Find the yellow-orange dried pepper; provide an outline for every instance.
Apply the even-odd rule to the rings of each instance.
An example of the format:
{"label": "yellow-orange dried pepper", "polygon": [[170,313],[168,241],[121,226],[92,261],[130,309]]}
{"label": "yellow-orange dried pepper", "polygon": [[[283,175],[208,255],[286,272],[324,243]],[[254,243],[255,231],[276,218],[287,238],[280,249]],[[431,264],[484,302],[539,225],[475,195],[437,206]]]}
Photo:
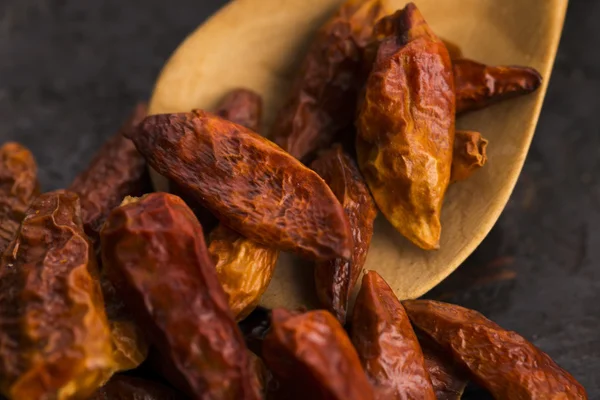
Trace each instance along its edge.
{"label": "yellow-orange dried pepper", "polygon": [[367,82],[359,111],[357,124],[358,132],[356,146],[359,165],[379,208],[394,227],[412,242],[424,249],[438,249],[441,231],[440,216],[442,204],[450,179],[455,130],[455,96],[451,62],[445,45],[431,30],[414,4],[410,3],[402,10],[382,22],[382,29],[395,33],[381,40],[375,61]]}

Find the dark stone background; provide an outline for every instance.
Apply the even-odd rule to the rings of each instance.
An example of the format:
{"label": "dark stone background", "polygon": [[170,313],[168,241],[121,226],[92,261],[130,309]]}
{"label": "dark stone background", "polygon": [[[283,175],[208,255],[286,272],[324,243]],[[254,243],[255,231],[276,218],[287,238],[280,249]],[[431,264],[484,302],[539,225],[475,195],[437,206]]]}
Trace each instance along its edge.
{"label": "dark stone background", "polygon": [[[600,1],[572,0],[550,88],[529,156],[515,192],[497,225],[481,246],[460,269],[430,295],[480,310],[503,326],[518,331],[545,351],[583,383],[592,398],[600,398],[600,273],[596,257],[600,257],[600,137],[600,10]],[[32,149],[39,163],[41,183],[46,191],[66,186],[87,163],[101,143],[116,130],[137,100],[147,98],[161,66],[182,39],[225,0],[124,1],[120,0],[87,1],[77,0],[0,0],[0,141],[17,140]]]}

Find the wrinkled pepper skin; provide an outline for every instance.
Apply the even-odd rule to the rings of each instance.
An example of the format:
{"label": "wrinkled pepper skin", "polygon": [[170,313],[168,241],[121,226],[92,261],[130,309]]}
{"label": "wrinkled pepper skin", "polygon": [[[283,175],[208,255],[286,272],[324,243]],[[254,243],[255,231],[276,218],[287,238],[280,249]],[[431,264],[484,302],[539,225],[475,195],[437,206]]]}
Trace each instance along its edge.
{"label": "wrinkled pepper skin", "polygon": [[471,176],[475,171],[484,166],[487,161],[487,150],[488,140],[484,139],[479,132],[471,131],[456,131],[455,138],[451,174],[451,182],[455,182],[465,180]]}
{"label": "wrinkled pepper skin", "polygon": [[85,171],[76,177],[69,189],[79,195],[81,201],[82,217],[86,233],[96,243],[103,223],[111,210],[119,205],[126,196],[139,196],[150,190],[151,186],[147,167],[144,158],[140,155],[131,141],[123,136],[124,134],[136,128],[147,114],[147,108],[145,104],[139,104],[134,110],[128,121],[121,128],[119,132],[111,138],[103,145]]}
{"label": "wrinkled pepper skin", "polygon": [[475,382],[489,391],[494,398],[515,400],[526,399],[587,399],[585,389],[566,371],[561,368],[546,354],[514,332],[505,330],[479,313],[459,306],[430,300],[412,300],[402,302],[412,323],[417,329],[436,343],[459,365],[466,370]]}
{"label": "wrinkled pepper skin", "polygon": [[284,309],[273,309],[272,314],[272,326],[263,343],[263,357],[268,367],[283,385],[293,389],[287,390],[289,398],[307,399],[348,400],[373,400],[373,390],[361,366],[357,353],[343,328],[333,315],[323,310],[312,311],[297,315]]}
{"label": "wrinkled pepper skin", "polygon": [[394,15],[396,34],[381,41],[373,68],[367,82],[358,117],[356,147],[359,166],[381,211],[395,228],[412,242],[424,249],[438,249],[441,231],[440,216],[442,204],[450,178],[455,129],[455,101],[451,62],[445,46],[432,32],[414,5],[411,3]]}
{"label": "wrinkled pepper skin", "polygon": [[33,201],[15,238],[3,255],[0,267],[0,390],[8,399],[66,399],[85,398],[90,395],[103,383],[103,379],[113,366],[110,334],[98,278],[98,273],[93,248],[84,232],[81,218],[79,200],[76,194],[63,191],[45,193]]}
{"label": "wrinkled pepper skin", "polygon": [[365,370],[373,385],[377,388],[378,398],[385,399],[432,399],[436,399],[430,378],[425,366],[424,356],[409,319],[402,305],[384,279],[376,271],[368,271],[363,278],[362,285],[355,303],[352,324],[352,341],[357,351]]}
{"label": "wrinkled pepper skin", "polygon": [[193,213],[179,197],[165,193],[153,193],[138,199],[129,198],[120,206],[111,212],[101,232],[102,256],[106,274],[131,313],[150,341],[160,352],[164,360],[172,365],[171,373],[175,378],[173,384],[184,383],[180,389],[197,399],[257,399],[252,384],[245,344],[228,307],[227,298],[217,278],[216,272],[205,245],[201,226]]}
{"label": "wrinkled pepper skin", "polygon": [[120,375],[115,375],[101,388],[91,397],[87,400],[180,400],[185,399],[185,396],[161,384],[145,379],[135,377]]}
{"label": "wrinkled pepper skin", "polygon": [[532,68],[517,66],[488,66],[469,59],[454,59],[453,68],[456,96],[456,112],[460,114],[470,111],[481,109],[500,101],[531,93],[538,89],[542,82],[542,78],[538,71]]}
{"label": "wrinkled pepper skin", "polygon": [[131,136],[137,147],[155,170],[183,187],[227,226],[254,241],[283,250],[294,252],[309,258],[325,260],[337,257],[348,259],[351,254],[351,236],[350,227],[341,205],[327,185],[319,176],[271,142],[250,130],[203,111],[189,113],[154,115],[146,118],[139,129]]}
{"label": "wrinkled pepper skin", "polygon": [[279,254],[278,250],[272,248],[247,239],[223,225],[219,225],[210,235],[209,240],[210,244],[208,250],[215,264],[217,275],[229,300],[229,306],[236,320],[242,320],[256,308],[262,295],[267,288],[271,280]]}
{"label": "wrinkled pepper skin", "polygon": [[350,261],[338,258],[318,264],[315,269],[315,281],[317,294],[323,306],[332,312],[342,324],[345,324],[348,302],[359,277],[362,272],[373,233],[373,224],[378,211],[369,190],[353,160],[343,151],[341,145],[334,145],[331,149],[323,153],[311,164],[311,168],[321,176],[330,187],[342,205],[350,223],[354,243],[352,257]]}
{"label": "wrinkled pepper skin", "polygon": [[319,30],[297,74],[293,80],[291,91],[286,101],[278,114],[272,130],[272,136],[277,144],[298,159],[303,159],[319,148],[328,146],[346,128],[352,125],[355,113],[355,99],[362,83],[361,74],[362,52],[370,40],[375,23],[388,13],[381,0],[350,0],[343,4],[336,14]]}
{"label": "wrinkled pepper skin", "polygon": [[460,400],[468,382],[466,374],[449,358],[433,343],[427,339],[423,340],[419,339],[425,360],[425,366],[429,374],[437,400]]}
{"label": "wrinkled pepper skin", "polygon": [[[255,132],[260,133],[262,113],[262,99],[260,95],[255,92],[248,89],[239,88],[229,91],[219,104],[216,110],[215,114],[222,118],[243,126]],[[180,196],[193,211],[198,218],[207,234],[213,230],[218,222],[217,218],[203,206],[194,200],[193,196],[189,195],[184,188],[171,181],[169,184],[169,189],[170,193]]]}
{"label": "wrinkled pepper skin", "polygon": [[37,177],[37,165],[33,156],[29,150],[20,144],[13,142],[7,142],[0,149],[0,253],[2,253],[13,239],[26,212],[32,200],[39,195],[39,183]]}

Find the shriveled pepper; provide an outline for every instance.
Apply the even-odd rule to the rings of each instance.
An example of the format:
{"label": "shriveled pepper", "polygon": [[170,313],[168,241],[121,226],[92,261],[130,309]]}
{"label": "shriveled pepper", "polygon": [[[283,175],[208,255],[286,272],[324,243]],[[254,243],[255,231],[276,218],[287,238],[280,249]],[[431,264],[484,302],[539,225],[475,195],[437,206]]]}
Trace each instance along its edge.
{"label": "shriveled pepper", "polygon": [[358,163],[379,208],[394,227],[412,242],[424,249],[438,249],[441,231],[440,216],[442,204],[450,178],[455,130],[455,102],[454,87],[450,57],[442,41],[435,36],[414,4],[410,3],[390,19],[382,20],[382,30],[394,33],[381,41],[373,67],[366,84],[364,97],[361,101],[357,123],[358,133],[356,143]]}
{"label": "shriveled pepper", "polygon": [[451,182],[455,182],[464,180],[470,177],[475,171],[484,166],[487,161],[487,155],[486,151],[488,142],[479,132],[471,131],[456,131],[451,173]]}
{"label": "shriveled pepper", "polygon": [[262,244],[293,252],[315,259],[326,260],[337,257],[349,258],[351,254],[351,236],[350,227],[341,205],[327,185],[319,176],[271,142],[250,130],[203,111],[196,111],[191,113],[154,115],[146,118],[139,129],[131,136],[137,147],[154,169],[186,189],[194,198],[217,216],[221,222],[248,238]]}
{"label": "shriveled pepper", "polygon": [[459,306],[430,300],[412,300],[402,302],[411,321],[417,329],[436,343],[459,365],[466,370],[475,382],[489,391],[496,399],[588,399],[585,389],[566,371],[560,367],[547,355],[515,332],[505,330],[479,313]]}
{"label": "shriveled pepper", "polygon": [[0,149],[0,254],[4,251],[15,235],[21,223],[30,204],[35,197],[39,195],[39,184],[37,176],[37,165],[33,155],[26,147],[14,142],[7,142]]}
{"label": "shriveled pepper", "polygon": [[346,260],[338,258],[318,264],[315,269],[315,281],[317,294],[322,304],[334,314],[343,325],[346,320],[346,313],[349,299],[363,269],[373,232],[373,224],[377,213],[377,209],[366,184],[353,160],[343,151],[341,145],[335,145],[329,150],[324,152],[311,164],[311,168],[319,174],[328,184],[342,205],[349,221],[352,231],[354,245],[351,260]]}
{"label": "shriveled pepper", "polygon": [[98,242],[98,235],[103,223],[112,209],[118,206],[126,196],[138,196],[152,190],[146,162],[136,149],[132,141],[126,138],[125,134],[135,129],[147,114],[147,104],[140,103],[136,107],[129,118],[119,131],[102,146],[85,171],[78,175],[72,183],[69,189],[79,195],[81,201],[82,217],[86,232],[95,244]]}
{"label": "shriveled pepper", "polygon": [[376,388],[380,399],[436,399],[430,378],[426,368],[422,351],[404,308],[384,279],[376,271],[370,271],[364,275],[361,288],[355,303],[352,324],[352,340],[367,374]]}
{"label": "shriveled pepper", "polygon": [[542,78],[538,71],[532,68],[519,66],[490,66],[468,59],[455,59],[452,61],[456,94],[456,112],[459,114],[483,108],[500,101],[531,93],[538,89],[542,82]]}
{"label": "shriveled pepper", "polygon": [[357,353],[344,330],[334,316],[327,311],[321,310],[298,314],[282,309],[275,309],[272,313],[272,326],[263,343],[263,356],[267,365],[283,385],[288,399],[293,399],[362,400],[374,400],[373,390],[361,366]]}
{"label": "shriveled pepper", "polygon": [[0,391],[11,400],[30,399],[58,399],[86,398],[95,391],[113,369],[111,338],[98,279],[98,272],[93,247],[84,232],[78,196],[72,192],[56,191],[41,195],[33,201],[14,239],[4,253],[0,265],[0,347],[2,351],[0,359]]}
{"label": "shriveled pepper", "polygon": [[347,0],[338,11],[318,32],[299,70],[292,83],[292,90],[277,117],[272,132],[273,140],[296,158],[303,159],[319,148],[327,146],[342,132],[354,122],[356,95],[362,84],[361,73],[363,50],[369,42],[375,23],[389,12],[382,0]]}
{"label": "shriveled pepper", "polygon": [[227,298],[217,278],[215,269],[206,249],[201,225],[187,205],[178,197],[164,193],[153,193],[138,199],[129,199],[112,211],[101,232],[103,264],[108,277],[136,321],[144,330],[152,344],[159,350],[165,365],[169,366],[169,379],[183,391],[199,399],[258,399],[243,339],[228,307]]}

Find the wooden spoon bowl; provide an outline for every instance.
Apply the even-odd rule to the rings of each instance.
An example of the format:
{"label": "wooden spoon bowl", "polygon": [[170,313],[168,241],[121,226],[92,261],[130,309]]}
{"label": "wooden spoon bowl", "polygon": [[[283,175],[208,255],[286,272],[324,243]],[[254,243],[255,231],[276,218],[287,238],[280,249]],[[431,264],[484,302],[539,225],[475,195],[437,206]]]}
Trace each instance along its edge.
{"label": "wooden spoon bowl", "polygon": [[[544,78],[543,86],[532,95],[508,101],[458,119],[458,128],[477,130],[490,140],[487,165],[468,180],[451,186],[443,208],[440,250],[424,251],[409,243],[380,215],[375,224],[375,231],[365,268],[379,271],[401,299],[415,298],[424,294],[453,272],[480,243],[494,225],[508,200],[524,163],[542,105],[559,41],[568,0],[414,0],[434,31],[442,38],[459,45],[465,56],[488,64],[523,65],[536,68]],[[225,93],[237,87],[247,87],[261,93],[265,102],[265,132],[267,132],[288,90],[289,84],[315,32],[337,9],[344,0],[235,0],[226,6],[189,36],[179,47],[165,66],[156,84],[150,106],[151,114],[188,111],[194,108],[213,109]],[[313,270],[309,262],[282,254],[274,278],[261,302],[266,307],[316,306],[314,291]],[[405,6],[405,0],[388,0],[392,10]],[[155,187],[165,190],[164,178],[154,174]]]}

